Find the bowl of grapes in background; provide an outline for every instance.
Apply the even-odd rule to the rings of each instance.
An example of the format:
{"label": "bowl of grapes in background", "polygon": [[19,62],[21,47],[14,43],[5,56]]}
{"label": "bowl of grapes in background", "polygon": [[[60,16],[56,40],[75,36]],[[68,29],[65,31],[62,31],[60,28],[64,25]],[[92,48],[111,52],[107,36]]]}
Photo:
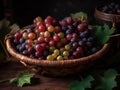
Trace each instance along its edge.
{"label": "bowl of grapes in background", "polygon": [[120,23],[120,4],[118,3],[113,2],[103,5],[98,6],[95,10],[95,14],[94,15],[96,19],[96,21],[100,24],[107,23],[111,26],[115,27],[117,23]]}
{"label": "bowl of grapes in background", "polygon": [[10,54],[18,61],[24,63],[24,65],[29,66],[33,68],[39,73],[43,75],[46,74],[54,76],[63,76],[71,74],[74,74],[89,68],[90,66],[94,64],[94,62],[100,58],[107,52],[109,48],[109,44],[107,43],[103,45],[101,45],[97,44],[98,41],[96,37],[92,32],[93,31],[87,20],[85,20],[78,18],[67,17],[61,20],[60,21],[51,16],[47,16],[45,19],[39,16],[33,20],[33,24],[22,28],[16,32],[7,35],[6,44],[7,49]]}

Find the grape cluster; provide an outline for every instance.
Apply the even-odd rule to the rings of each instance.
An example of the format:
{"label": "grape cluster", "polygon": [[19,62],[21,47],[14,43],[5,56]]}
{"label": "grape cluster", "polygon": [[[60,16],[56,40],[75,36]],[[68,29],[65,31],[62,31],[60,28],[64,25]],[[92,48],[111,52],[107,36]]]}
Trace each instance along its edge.
{"label": "grape cluster", "polygon": [[120,4],[119,4],[112,2],[108,4],[103,6],[101,9],[102,12],[112,14],[120,14]]}
{"label": "grape cluster", "polygon": [[40,60],[66,60],[78,58],[92,54],[99,50],[99,49],[95,41],[96,39],[92,32],[93,31],[88,28],[88,23],[84,21],[84,22],[77,19],[74,19],[70,17],[68,17],[60,21],[58,21],[54,18],[51,16],[47,16],[44,20],[40,17],[36,17],[34,20],[34,27],[25,28],[22,30],[17,31],[14,35],[12,41],[16,50],[20,53],[31,58],[36,58]]}

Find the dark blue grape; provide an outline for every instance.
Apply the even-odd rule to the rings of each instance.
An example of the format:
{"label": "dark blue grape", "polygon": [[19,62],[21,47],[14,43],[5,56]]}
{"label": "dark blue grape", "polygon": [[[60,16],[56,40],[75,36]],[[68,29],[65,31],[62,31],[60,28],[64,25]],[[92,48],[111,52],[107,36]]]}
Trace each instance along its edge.
{"label": "dark blue grape", "polygon": [[97,52],[98,49],[95,47],[94,46],[91,50],[92,54],[93,53]]}
{"label": "dark blue grape", "polygon": [[20,39],[19,41],[21,44],[25,42],[25,39],[21,38]]}
{"label": "dark blue grape", "polygon": [[86,34],[82,32],[80,32],[79,35],[80,38],[82,38],[86,37]]}
{"label": "dark blue grape", "polygon": [[21,45],[19,48],[19,52],[23,52],[21,51],[25,50],[25,47]]}
{"label": "dark blue grape", "polygon": [[88,41],[85,43],[87,46],[88,47],[92,47],[92,43]]}
{"label": "dark blue grape", "polygon": [[65,33],[67,35],[68,34],[72,34],[72,30],[68,29],[67,29]]}
{"label": "dark blue grape", "polygon": [[21,44],[18,44],[16,47],[17,52],[21,46]]}
{"label": "dark blue grape", "polygon": [[80,41],[78,42],[79,46],[83,46],[84,44],[84,42],[82,41]]}
{"label": "dark blue grape", "polygon": [[28,51],[27,50],[23,50],[25,51],[22,51],[23,56],[24,55],[28,55]]}
{"label": "dark blue grape", "polygon": [[107,13],[109,9],[107,6],[104,6],[102,10],[103,12]]}
{"label": "dark blue grape", "polygon": [[45,56],[45,57],[49,55],[49,50],[44,50],[43,52],[43,56]]}
{"label": "dark blue grape", "polygon": [[91,42],[95,39],[93,37],[88,37],[87,41]]}
{"label": "dark blue grape", "polygon": [[19,40],[15,39],[14,38],[13,43],[16,45],[20,44]]}
{"label": "dark blue grape", "polygon": [[66,32],[66,31],[68,28],[69,27],[63,26],[62,27],[62,31],[65,32]]}
{"label": "dark blue grape", "polygon": [[73,42],[72,45],[73,48],[77,48],[79,46],[78,42]]}
{"label": "dark blue grape", "polygon": [[83,38],[82,41],[85,42],[87,41],[87,38]]}

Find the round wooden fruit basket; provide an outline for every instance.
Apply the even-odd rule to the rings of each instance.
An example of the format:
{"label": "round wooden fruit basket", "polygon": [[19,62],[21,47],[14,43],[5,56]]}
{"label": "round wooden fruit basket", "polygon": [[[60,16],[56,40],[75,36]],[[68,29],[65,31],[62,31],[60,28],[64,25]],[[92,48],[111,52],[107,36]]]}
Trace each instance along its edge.
{"label": "round wooden fruit basket", "polygon": [[9,53],[15,58],[16,58],[16,62],[17,61],[24,63],[24,65],[29,66],[35,69],[41,74],[46,74],[54,76],[63,76],[71,74],[74,74],[82,71],[89,68],[92,65],[108,51],[110,44],[108,43],[105,44],[100,50],[93,54],[88,56],[76,59],[64,60],[59,61],[55,60],[56,61],[42,60],[34,59],[23,55],[19,53],[14,49],[12,44],[11,42],[12,34],[7,35],[7,38],[5,39],[6,47]]}

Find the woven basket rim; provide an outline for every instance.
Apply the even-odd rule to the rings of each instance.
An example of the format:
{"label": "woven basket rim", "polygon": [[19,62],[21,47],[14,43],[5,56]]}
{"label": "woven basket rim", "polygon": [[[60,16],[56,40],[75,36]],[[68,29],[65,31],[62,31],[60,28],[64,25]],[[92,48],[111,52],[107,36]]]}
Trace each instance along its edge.
{"label": "woven basket rim", "polygon": [[100,50],[93,54],[88,56],[83,57],[76,59],[64,60],[56,61],[58,60],[53,61],[47,60],[39,60],[34,58],[34,59],[27,56],[25,56],[17,52],[12,46],[11,42],[11,38],[7,38],[9,39],[6,39],[5,44],[6,42],[6,47],[8,51],[11,55],[17,59],[19,60],[17,61],[22,61],[26,63],[35,65],[43,67],[59,67],[57,66],[62,67],[69,67],[80,64],[81,63],[86,63],[87,62],[88,63],[97,59],[104,55],[107,51],[109,49],[110,43],[108,43],[104,44],[102,48]]}

